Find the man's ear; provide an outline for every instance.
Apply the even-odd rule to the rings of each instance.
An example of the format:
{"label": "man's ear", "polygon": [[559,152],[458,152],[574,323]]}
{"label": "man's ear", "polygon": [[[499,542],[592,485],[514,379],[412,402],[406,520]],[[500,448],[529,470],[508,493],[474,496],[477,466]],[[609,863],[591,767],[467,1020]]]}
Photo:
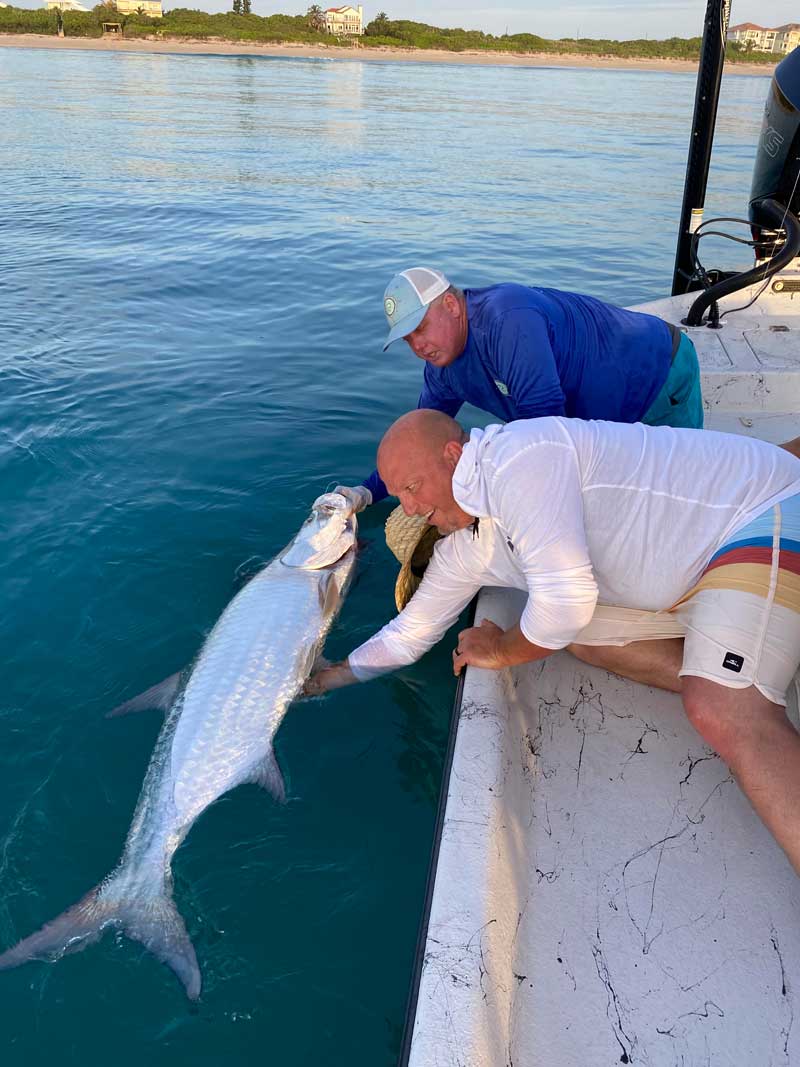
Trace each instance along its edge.
{"label": "man's ear", "polygon": [[443,306],[451,316],[456,317],[460,314],[460,304],[454,293],[446,292],[442,299],[442,304]]}
{"label": "man's ear", "polygon": [[460,460],[463,450],[462,444],[456,441],[450,441],[445,445],[443,454],[446,461],[451,470],[454,470]]}

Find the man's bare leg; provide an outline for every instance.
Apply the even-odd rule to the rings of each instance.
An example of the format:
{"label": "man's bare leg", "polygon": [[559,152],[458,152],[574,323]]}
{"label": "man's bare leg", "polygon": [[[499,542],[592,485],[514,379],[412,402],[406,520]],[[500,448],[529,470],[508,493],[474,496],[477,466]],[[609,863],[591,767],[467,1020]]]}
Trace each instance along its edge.
{"label": "man's bare leg", "polygon": [[683,638],[637,641],[624,646],[602,646],[571,644],[567,649],[580,660],[643,684],[677,693],[682,691],[682,679],[678,677],[683,657]]}
{"label": "man's bare leg", "polygon": [[783,708],[768,700],[753,686],[746,689],[731,689],[701,677],[687,676],[682,679],[682,698],[689,720],[701,736],[724,760],[757,813],[783,849],[796,871],[800,874],[800,736],[789,721]]}
{"label": "man's bare leg", "polygon": [[800,437],[798,437],[780,445],[780,447],[794,455],[795,457],[800,458]]}

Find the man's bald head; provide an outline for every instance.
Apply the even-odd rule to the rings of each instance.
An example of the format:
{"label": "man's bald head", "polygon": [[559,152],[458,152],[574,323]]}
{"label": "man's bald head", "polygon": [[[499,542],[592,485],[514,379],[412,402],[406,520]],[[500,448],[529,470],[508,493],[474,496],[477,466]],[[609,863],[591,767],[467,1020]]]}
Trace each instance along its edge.
{"label": "man's bald head", "polygon": [[455,502],[452,492],[452,476],[468,437],[462,427],[451,417],[441,412],[428,409],[417,409],[399,418],[384,435],[378,451],[378,469],[389,491],[397,495],[406,513],[424,515],[445,534],[468,525],[471,519]]}
{"label": "man's bald head", "polygon": [[467,435],[456,420],[442,412],[430,409],[418,409],[407,413],[395,421],[386,432],[380,444],[378,452],[378,466],[382,471],[382,463],[390,463],[396,458],[402,458],[418,452],[429,455],[439,454],[450,441],[462,445],[467,439]]}

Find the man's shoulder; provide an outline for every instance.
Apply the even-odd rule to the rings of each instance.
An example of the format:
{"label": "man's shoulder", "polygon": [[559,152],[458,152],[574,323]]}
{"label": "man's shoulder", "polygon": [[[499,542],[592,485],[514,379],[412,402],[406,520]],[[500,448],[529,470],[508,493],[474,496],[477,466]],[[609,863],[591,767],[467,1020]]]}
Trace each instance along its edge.
{"label": "man's shoulder", "polygon": [[[575,444],[569,421],[560,416],[547,416],[528,420],[521,420],[502,425],[492,425],[483,430],[473,430],[463,453],[463,470],[460,462],[454,477],[454,491],[458,480],[457,502],[469,513],[492,513],[493,502],[497,504],[497,494],[505,495],[510,484],[521,487],[512,491],[512,498],[520,492],[523,485],[536,484],[549,478],[562,457],[575,452]],[[549,451],[547,458],[540,462],[544,449]]]}
{"label": "man's shoulder", "polygon": [[569,420],[562,416],[549,415],[527,419],[517,420],[497,427],[497,431],[486,444],[486,454],[496,462],[501,459],[506,460],[525,452],[528,448],[539,445],[548,445],[571,446],[572,436],[571,430],[573,420]]}
{"label": "man's shoulder", "polygon": [[468,313],[471,322],[475,319],[486,319],[501,316],[511,311],[522,310],[541,311],[547,302],[546,291],[514,283],[500,283],[486,288],[465,290]]}

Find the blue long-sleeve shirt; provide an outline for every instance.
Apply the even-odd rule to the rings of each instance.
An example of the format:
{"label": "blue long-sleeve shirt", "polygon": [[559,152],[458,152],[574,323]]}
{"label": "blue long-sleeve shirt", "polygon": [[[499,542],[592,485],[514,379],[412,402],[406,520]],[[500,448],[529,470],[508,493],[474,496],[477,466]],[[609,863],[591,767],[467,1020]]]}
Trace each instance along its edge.
{"label": "blue long-sleeve shirt", "polygon": [[[664,321],[654,316],[633,312],[581,294],[502,283],[492,287],[465,290],[468,322],[467,343],[461,355],[445,368],[426,364],[418,407],[438,409],[454,417],[466,401],[504,421],[553,415],[631,423],[640,421],[667,380],[673,345],[672,334]],[[376,470],[365,481],[376,503],[388,494]]]}

